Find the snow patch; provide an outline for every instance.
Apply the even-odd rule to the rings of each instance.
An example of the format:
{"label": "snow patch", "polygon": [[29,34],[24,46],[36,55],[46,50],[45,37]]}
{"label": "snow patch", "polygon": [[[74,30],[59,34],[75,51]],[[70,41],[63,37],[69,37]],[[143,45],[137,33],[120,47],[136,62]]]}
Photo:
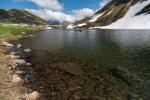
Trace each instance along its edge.
{"label": "snow patch", "polygon": [[81,27],[87,25],[87,23],[82,23],[80,24],[76,25],[79,27]]}
{"label": "snow patch", "polygon": [[73,29],[75,26],[72,25],[74,24],[71,24],[67,26],[66,29]]}
{"label": "snow patch", "polygon": [[98,18],[102,16],[105,12],[98,14],[94,16],[93,16],[91,20],[89,20],[89,22],[93,22],[97,21]]}
{"label": "snow patch", "polygon": [[144,7],[150,3],[150,0],[148,0],[141,3],[142,2],[140,2],[135,5],[131,7],[130,8],[129,10],[124,17],[119,20],[115,22],[110,25],[101,27],[96,27],[94,28],[98,28],[113,29],[150,29],[150,15],[143,14],[138,16],[135,16],[138,12],[142,10]]}

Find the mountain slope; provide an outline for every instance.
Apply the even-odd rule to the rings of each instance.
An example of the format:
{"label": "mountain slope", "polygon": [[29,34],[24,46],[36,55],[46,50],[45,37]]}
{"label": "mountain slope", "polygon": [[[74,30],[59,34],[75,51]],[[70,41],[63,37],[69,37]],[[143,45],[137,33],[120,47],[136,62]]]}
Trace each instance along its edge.
{"label": "mountain slope", "polygon": [[[135,23],[135,19],[140,21],[141,15],[143,19],[141,24],[144,24],[146,19],[145,19],[146,17],[148,22],[148,16],[150,19],[150,16],[147,14],[150,14],[150,0],[113,0],[105,6],[100,10],[95,13],[92,17],[88,18],[88,20],[84,21],[85,19],[74,23],[74,27],[84,27],[88,28],[91,27],[95,27],[108,26],[109,24],[109,27],[101,27],[104,28],[126,28],[126,25],[128,29],[129,28],[128,25],[129,24],[131,24],[133,19],[134,19],[133,23],[134,21]],[[123,19],[125,18],[127,20],[120,21],[118,21]],[[147,25],[142,28],[148,28],[148,25]],[[149,28],[150,26],[150,20],[149,22]],[[131,27],[132,28],[134,28],[134,26]],[[116,23],[115,25],[113,24]],[[135,28],[137,28],[136,26]]]}
{"label": "mountain slope", "polygon": [[8,11],[4,10],[5,9],[0,9],[0,22],[16,23],[23,23],[30,24],[43,25],[47,24],[47,21],[44,20],[32,14],[25,10],[13,9],[12,9]]}

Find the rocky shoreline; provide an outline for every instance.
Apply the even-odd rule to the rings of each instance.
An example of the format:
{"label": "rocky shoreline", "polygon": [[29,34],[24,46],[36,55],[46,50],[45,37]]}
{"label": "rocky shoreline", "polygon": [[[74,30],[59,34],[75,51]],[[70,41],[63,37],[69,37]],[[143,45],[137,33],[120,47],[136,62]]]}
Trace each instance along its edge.
{"label": "rocky shoreline", "polygon": [[[13,95],[14,99],[7,99],[10,100],[65,100],[80,100],[82,99],[87,100],[91,99],[98,100],[106,100],[107,98],[110,100],[122,100],[122,98],[128,98],[132,100],[144,100],[142,96],[138,93],[137,94],[136,89],[139,90],[137,87],[143,80],[133,73],[129,71],[129,70],[122,67],[121,68],[117,67],[111,69],[105,72],[97,73],[95,73],[95,70],[88,70],[86,65],[83,67],[76,63],[72,62],[60,62],[60,60],[56,61],[61,56],[52,55],[51,53],[51,60],[46,60],[48,59],[44,56],[37,56],[40,54],[29,48],[24,47],[24,45],[17,41],[15,43],[3,41],[2,44],[3,50],[3,54],[7,59],[3,58],[1,59],[5,60],[5,63],[9,63],[4,67],[8,67],[7,71],[10,78],[8,82],[10,85]],[[48,61],[46,62],[42,62],[44,61]]]}
{"label": "rocky shoreline", "polygon": [[[28,75],[25,75],[30,77],[31,76],[26,73],[30,73],[25,70],[26,69],[30,69],[32,70],[32,68],[30,68],[30,67],[32,64],[26,61],[25,60],[23,56],[25,55],[23,54],[29,54],[32,50],[28,48],[24,48],[20,43],[16,45],[14,45],[10,43],[3,40],[2,39],[1,46],[1,50],[3,50],[4,51],[0,53],[2,53],[4,57],[1,59],[6,60],[5,63],[6,66],[3,66],[8,68],[8,70],[6,71],[10,72],[6,74],[8,74],[10,78],[8,83],[8,85],[9,83],[8,88],[10,87],[11,89],[11,93],[12,97],[15,97],[14,99],[12,98],[10,99],[13,100],[41,100],[40,97],[41,94],[39,92],[32,90],[29,89],[25,87],[25,83],[29,82],[28,81],[28,78],[23,76],[26,74]],[[15,51],[8,51],[6,50],[11,49],[14,48],[17,50]],[[33,37],[31,36],[25,36],[28,37]],[[25,68],[25,67],[29,67],[29,68]],[[33,72],[31,71],[30,71],[31,73]]]}

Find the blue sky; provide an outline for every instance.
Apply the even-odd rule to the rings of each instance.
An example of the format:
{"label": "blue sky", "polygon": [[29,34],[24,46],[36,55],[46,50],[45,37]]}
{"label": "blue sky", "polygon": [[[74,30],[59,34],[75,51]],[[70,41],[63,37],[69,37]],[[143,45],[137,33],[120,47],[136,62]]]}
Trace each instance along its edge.
{"label": "blue sky", "polygon": [[[0,0],[0,8],[3,9],[10,9],[14,8],[21,9],[25,9],[31,12],[32,13],[37,15],[45,19],[50,20],[52,19],[57,20],[69,20],[69,16],[71,20],[71,18],[72,16],[72,21],[77,19],[79,19],[84,18],[84,17],[93,15],[94,12],[110,0]],[[61,16],[62,14],[63,18],[57,18]],[[53,12],[55,16],[52,16],[53,14]],[[37,14],[40,13],[42,14]],[[52,15],[50,15],[51,13]],[[47,19],[46,17],[47,15]],[[66,15],[66,19],[65,17]]]}

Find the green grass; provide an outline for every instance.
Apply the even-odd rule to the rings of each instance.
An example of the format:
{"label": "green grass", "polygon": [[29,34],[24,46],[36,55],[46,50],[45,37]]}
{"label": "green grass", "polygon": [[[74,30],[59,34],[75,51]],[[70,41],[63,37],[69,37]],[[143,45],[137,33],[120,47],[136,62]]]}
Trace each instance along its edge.
{"label": "green grass", "polygon": [[26,27],[22,27],[12,26],[0,26],[0,35],[6,35],[7,33],[18,34],[22,32],[30,32],[32,30]]}
{"label": "green grass", "polygon": [[27,32],[25,33],[29,34],[33,32],[37,31],[38,30],[34,30],[28,27],[18,26],[10,26],[12,25],[8,26],[0,25],[0,35],[7,39],[12,40],[16,39],[21,38],[20,34],[21,36],[21,32]]}

